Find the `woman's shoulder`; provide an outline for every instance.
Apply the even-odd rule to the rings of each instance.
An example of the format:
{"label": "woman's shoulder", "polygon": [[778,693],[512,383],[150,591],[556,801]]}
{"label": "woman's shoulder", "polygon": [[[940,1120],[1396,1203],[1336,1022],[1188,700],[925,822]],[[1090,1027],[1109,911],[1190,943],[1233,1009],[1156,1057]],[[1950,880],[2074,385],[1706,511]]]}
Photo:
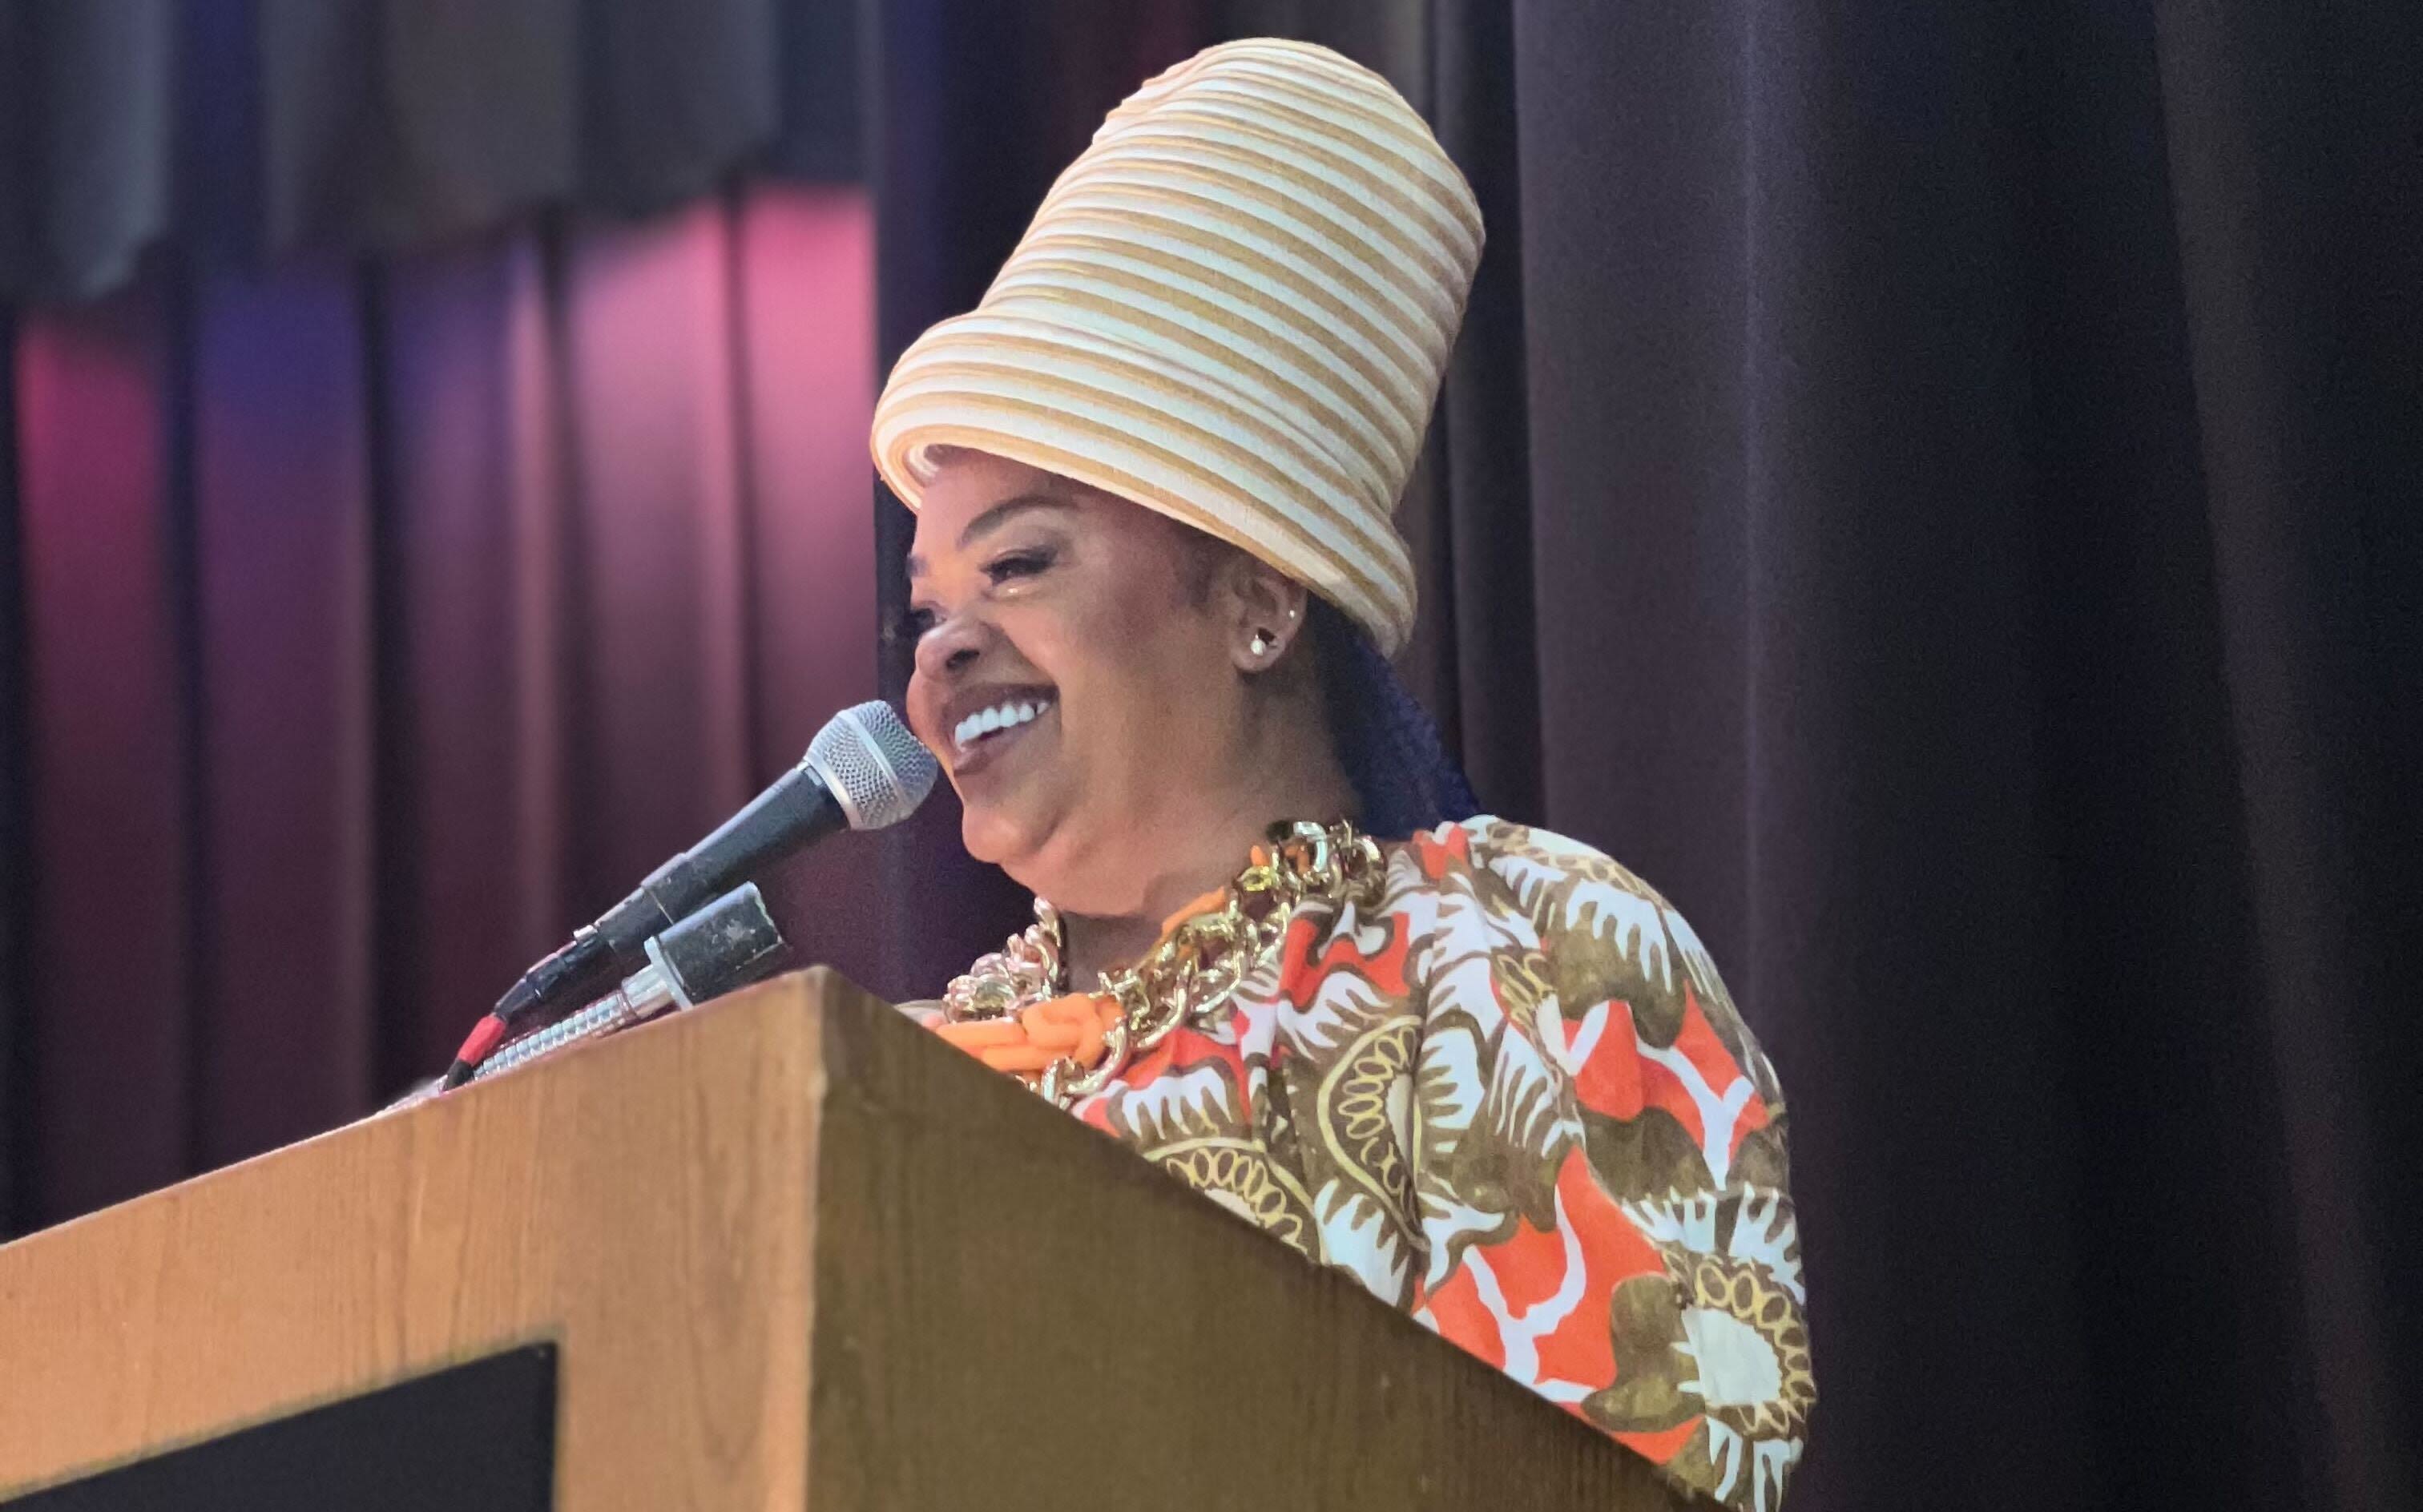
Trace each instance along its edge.
{"label": "woman's shoulder", "polygon": [[1441,894],[1441,931],[1481,926],[1532,961],[1542,978],[1568,1003],[1623,999],[1641,1022],[1679,1030],[1686,1017],[1704,1016],[1729,1040],[1745,1040],[1729,994],[1706,946],[1684,915],[1649,883],[1605,852],[1582,841],[1551,831],[1484,815],[1438,826],[1393,845],[1392,886]]}
{"label": "woman's shoulder", "polygon": [[1433,883],[1452,877],[1483,878],[1513,892],[1528,909],[1545,901],[1578,906],[1584,914],[1595,911],[1637,912],[1641,906],[1671,914],[1671,906],[1647,883],[1612,857],[1585,842],[1542,828],[1482,815],[1460,821],[1449,821],[1386,847]]}

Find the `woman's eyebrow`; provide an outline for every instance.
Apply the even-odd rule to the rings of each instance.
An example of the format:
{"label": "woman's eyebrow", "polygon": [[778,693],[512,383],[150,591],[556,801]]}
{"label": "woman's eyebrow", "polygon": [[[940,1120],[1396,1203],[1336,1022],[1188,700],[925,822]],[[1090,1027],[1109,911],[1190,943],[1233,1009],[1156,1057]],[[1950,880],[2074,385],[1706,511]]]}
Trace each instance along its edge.
{"label": "woman's eyebrow", "polygon": [[1071,501],[1055,493],[1034,492],[1011,498],[990,507],[968,524],[958,537],[958,546],[962,550],[1020,515],[1037,509],[1069,510],[1075,507]]}
{"label": "woman's eyebrow", "polygon": [[[1037,509],[1069,510],[1076,507],[1074,501],[1055,493],[1037,491],[1012,497],[990,507],[962,530],[956,548],[962,550],[1021,514]],[[906,576],[912,581],[926,575],[929,567],[924,558],[912,552],[906,560]]]}

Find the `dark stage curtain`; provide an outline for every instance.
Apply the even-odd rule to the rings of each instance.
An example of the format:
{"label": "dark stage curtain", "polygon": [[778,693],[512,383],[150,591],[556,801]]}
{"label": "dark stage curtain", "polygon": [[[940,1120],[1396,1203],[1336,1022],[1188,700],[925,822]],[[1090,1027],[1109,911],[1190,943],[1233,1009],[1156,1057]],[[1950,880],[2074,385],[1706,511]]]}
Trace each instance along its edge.
{"label": "dark stage curtain", "polygon": [[853,183],[861,168],[858,0],[9,0],[0,6],[0,299],[88,295],[121,282],[154,244],[169,241],[252,263],[303,249],[389,252],[475,231],[513,215],[556,205],[632,215],[667,209],[752,167]]}
{"label": "dark stage curtain", "polygon": [[[1670,892],[1713,947],[1791,1090],[1822,1400],[1796,1504],[1810,1508],[2414,1504],[2419,1252],[2398,1224],[2416,1133],[2417,722],[2423,668],[2423,90],[2417,12],[2404,4],[1845,6],[1484,4],[1044,7],[905,0],[883,8],[875,83],[882,351],[974,302],[1053,176],[1136,81],[1218,37],[1275,30],[1338,44],[1395,78],[1468,170],[1490,218],[1490,248],[1407,522],[1423,571],[1425,627],[1404,665],[1464,751],[1485,804],[1598,843]],[[899,862],[902,975],[934,985],[1018,920],[1016,895],[957,856],[955,818],[939,804]],[[888,613],[909,522],[880,515]]]}
{"label": "dark stage curtain", "polygon": [[[826,714],[876,691],[866,431],[873,396],[871,213],[859,190],[764,186],[631,226],[557,221],[372,263],[304,259],[263,278],[152,275],[96,303],[18,310],[0,329],[0,1052],[8,1055],[6,1226],[34,1228],[337,1124],[436,1069],[520,968],[794,762]],[[869,842],[847,836],[769,879],[773,903],[799,954],[877,980]]]}

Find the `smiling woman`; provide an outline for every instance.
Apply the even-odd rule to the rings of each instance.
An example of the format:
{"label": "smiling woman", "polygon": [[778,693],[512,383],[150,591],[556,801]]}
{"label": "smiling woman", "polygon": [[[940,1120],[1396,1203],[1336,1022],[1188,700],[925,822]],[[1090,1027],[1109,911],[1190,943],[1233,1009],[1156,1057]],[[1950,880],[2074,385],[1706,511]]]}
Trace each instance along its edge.
{"label": "smiling woman", "polygon": [[1161,919],[1229,872],[1273,820],[1291,814],[1348,815],[1355,800],[1330,740],[1313,683],[1286,653],[1304,622],[1306,589],[1265,564],[1129,501],[1003,457],[961,452],[942,462],[923,496],[910,568],[918,637],[908,703],[911,724],[945,762],[961,797],[966,848],[1085,921],[1071,932],[1071,963],[1085,982],[1150,947]]}
{"label": "smiling woman", "polygon": [[1658,1465],[1675,1488],[1746,1508],[1774,1507],[1801,1452],[1813,1394],[1780,1087],[1691,928],[1636,877],[1583,845],[1482,815],[1386,662],[1414,616],[1410,559],[1392,524],[1462,313],[1482,234],[1468,188],[1417,118],[1380,79],[1320,48],[1260,40],[1215,48],[1144,86],[1060,179],[977,310],[933,327],[900,358],[876,411],[873,450],[886,480],[918,516],[909,569],[916,652],[908,715],[960,792],[966,848],[1036,893],[1037,924],[911,1013],[1315,1261],[1331,1265]]}

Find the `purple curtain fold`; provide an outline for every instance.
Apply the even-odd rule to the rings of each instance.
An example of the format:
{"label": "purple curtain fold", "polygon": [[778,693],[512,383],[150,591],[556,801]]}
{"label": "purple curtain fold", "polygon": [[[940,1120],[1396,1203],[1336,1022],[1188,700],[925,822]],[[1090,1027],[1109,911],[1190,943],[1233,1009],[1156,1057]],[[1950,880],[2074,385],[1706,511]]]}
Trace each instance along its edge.
{"label": "purple curtain fold", "polygon": [[[10,739],[23,756],[9,806],[23,816],[8,870],[23,936],[10,985],[12,1228],[150,1187],[192,1166],[190,1102],[193,870],[189,746],[189,535],[163,511],[169,477],[166,357],[158,339],[168,313],[159,291],[143,289],[48,333],[19,332],[12,352],[16,563],[8,606],[22,631]],[[35,438],[75,431],[94,439],[76,449],[45,445]],[[67,920],[92,931],[93,948],[68,947]]]}
{"label": "purple curtain fold", "polygon": [[[186,501],[191,603],[187,645],[196,859],[190,920],[199,970],[186,1013],[197,1035],[191,1120],[202,1165],[217,1165],[336,1122],[368,1106],[382,1072],[371,1056],[373,903],[369,887],[373,786],[371,524],[362,325],[351,280],[337,270],[307,270],[269,285],[218,283],[198,291],[188,340],[168,359],[180,365],[186,478],[185,499],[158,499],[171,510]],[[39,668],[53,697],[92,697],[73,668],[79,640],[105,627],[55,621]],[[55,915],[43,936],[70,951],[106,948],[110,936]],[[44,542],[75,528],[68,498],[43,497]],[[40,444],[76,445],[80,430],[73,422],[28,435]],[[72,824],[40,789],[36,806]]]}
{"label": "purple curtain fold", "polygon": [[[30,1125],[24,1090],[23,1007],[28,1001],[31,870],[21,859],[29,855],[31,817],[25,802],[28,746],[24,603],[22,541],[17,485],[15,374],[12,362],[0,361],[0,1231],[17,1211],[24,1177],[18,1165]],[[14,350],[14,319],[0,308],[0,353]]]}
{"label": "purple curtain fold", "polygon": [[[13,342],[12,610],[23,634],[9,743],[22,746],[24,847],[10,853],[26,929],[11,974],[13,1222],[39,1225],[330,1126],[435,1068],[519,968],[792,762],[827,712],[873,692],[875,662],[864,430],[872,400],[870,216],[854,192],[763,189],[637,227],[558,229],[376,265],[297,264],[268,279],[150,280],[95,305],[24,313]],[[863,842],[844,839],[771,879],[776,908],[801,956],[877,977]]]}

